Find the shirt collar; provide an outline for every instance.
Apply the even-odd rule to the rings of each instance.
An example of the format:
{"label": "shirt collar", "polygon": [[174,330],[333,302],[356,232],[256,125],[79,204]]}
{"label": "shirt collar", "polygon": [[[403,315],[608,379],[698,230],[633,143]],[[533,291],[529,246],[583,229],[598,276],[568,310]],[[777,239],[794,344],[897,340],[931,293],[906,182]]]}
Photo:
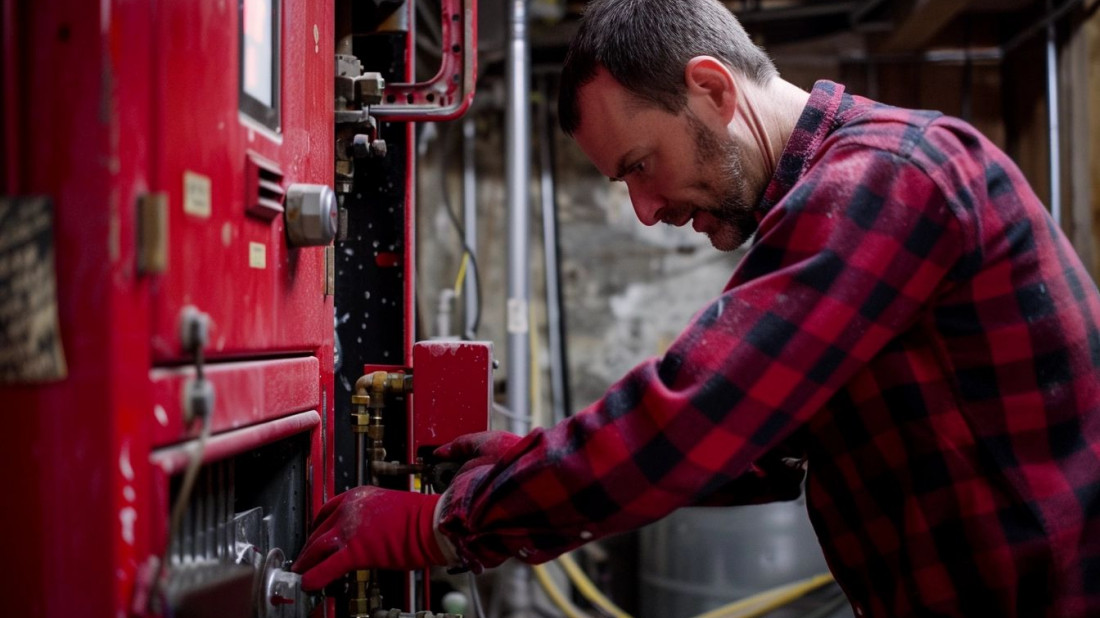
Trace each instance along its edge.
{"label": "shirt collar", "polygon": [[769,212],[775,204],[780,202],[803,175],[824,139],[840,124],[841,107],[846,99],[851,99],[842,85],[824,80],[816,82],[810,94],[810,98],[803,110],[778,162],[776,169],[759,205],[759,212],[761,217]]}

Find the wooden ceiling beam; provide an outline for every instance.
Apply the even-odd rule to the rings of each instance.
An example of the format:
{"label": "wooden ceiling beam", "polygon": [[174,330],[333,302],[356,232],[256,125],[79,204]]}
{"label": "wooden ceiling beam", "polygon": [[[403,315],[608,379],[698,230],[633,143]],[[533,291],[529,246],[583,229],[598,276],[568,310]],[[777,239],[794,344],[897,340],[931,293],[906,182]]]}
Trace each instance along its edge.
{"label": "wooden ceiling beam", "polygon": [[880,52],[912,52],[922,50],[933,38],[938,33],[969,7],[973,0],[909,0],[908,9],[902,12],[893,31],[883,43]]}

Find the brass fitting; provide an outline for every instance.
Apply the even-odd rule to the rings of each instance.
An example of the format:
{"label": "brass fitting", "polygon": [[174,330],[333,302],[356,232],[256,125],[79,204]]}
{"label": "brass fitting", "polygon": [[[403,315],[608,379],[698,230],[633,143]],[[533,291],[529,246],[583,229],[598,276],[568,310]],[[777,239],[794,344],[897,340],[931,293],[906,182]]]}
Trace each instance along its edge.
{"label": "brass fitting", "polygon": [[356,596],[349,600],[349,613],[352,618],[369,618],[374,610],[380,605],[381,599],[377,598],[377,604],[373,604],[369,588],[371,588],[372,574],[370,570],[357,570],[355,573]]}
{"label": "brass fitting", "polygon": [[352,414],[352,429],[354,433],[366,438],[367,442],[363,450],[369,476],[369,483],[376,484],[378,473],[376,466],[386,460],[386,452],[383,445],[385,430],[384,410],[388,396],[399,396],[412,391],[412,375],[398,372],[377,371],[362,376],[356,381],[352,401],[355,410]]}
{"label": "brass fitting", "polygon": [[[388,373],[381,370],[364,376],[369,383],[369,393],[373,401],[373,407],[384,408],[386,395],[402,395],[411,390],[412,380],[411,375],[403,373]],[[356,385],[358,387],[363,378],[360,378]]]}
{"label": "brass fitting", "polygon": [[351,415],[352,419],[352,431],[355,433],[367,433],[367,429],[370,423],[370,414],[368,410],[371,399],[368,395],[363,395],[357,394],[352,396],[352,402],[354,411]]}
{"label": "brass fitting", "polygon": [[412,376],[406,373],[377,371],[362,376],[356,381],[352,398],[352,404],[358,406],[367,406],[374,410],[379,410],[385,407],[387,395],[402,395],[411,391]]}
{"label": "brass fitting", "polygon": [[365,597],[356,597],[349,600],[349,615],[353,618],[370,618],[370,613],[368,605],[368,599]]}

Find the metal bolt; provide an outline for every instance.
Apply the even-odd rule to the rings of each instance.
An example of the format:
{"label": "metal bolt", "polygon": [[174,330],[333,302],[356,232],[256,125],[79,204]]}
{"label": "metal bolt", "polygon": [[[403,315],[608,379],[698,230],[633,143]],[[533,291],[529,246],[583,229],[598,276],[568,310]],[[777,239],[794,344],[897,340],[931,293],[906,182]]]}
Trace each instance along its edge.
{"label": "metal bolt", "polygon": [[364,158],[372,155],[372,145],[370,138],[367,134],[355,134],[352,139],[352,142],[349,148],[350,155],[356,158]]}
{"label": "metal bolt", "polygon": [[386,83],[381,74],[376,72],[368,72],[355,79],[359,103],[366,106],[381,103]]}
{"label": "metal bolt", "polygon": [[215,395],[213,386],[207,379],[190,379],[184,385],[182,395],[184,422],[188,425],[196,419],[207,419],[213,414]]}
{"label": "metal bolt", "polygon": [[381,139],[374,139],[370,144],[370,156],[376,158],[384,158],[387,154],[387,143]]}
{"label": "metal bolt", "polygon": [[180,338],[183,349],[193,353],[205,347],[208,339],[209,323],[210,317],[193,306],[188,305],[181,310],[180,317]]}

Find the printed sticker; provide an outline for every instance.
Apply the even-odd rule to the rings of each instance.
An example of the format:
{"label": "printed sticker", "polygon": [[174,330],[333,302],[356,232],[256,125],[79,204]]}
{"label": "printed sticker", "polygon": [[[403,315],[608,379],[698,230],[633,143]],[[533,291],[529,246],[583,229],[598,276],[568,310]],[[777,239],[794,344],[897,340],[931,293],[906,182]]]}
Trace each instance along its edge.
{"label": "printed sticker", "polygon": [[251,242],[249,244],[249,263],[250,267],[258,269],[266,269],[266,247],[263,243]]}
{"label": "printed sticker", "polygon": [[38,383],[65,379],[67,372],[59,322],[56,288],[52,201],[47,196],[15,198],[0,198],[0,383]]}
{"label": "printed sticker", "polygon": [[212,209],[211,202],[211,182],[209,177],[190,171],[185,171],[183,192],[184,196],[183,203],[185,213],[202,218],[210,218]]}

